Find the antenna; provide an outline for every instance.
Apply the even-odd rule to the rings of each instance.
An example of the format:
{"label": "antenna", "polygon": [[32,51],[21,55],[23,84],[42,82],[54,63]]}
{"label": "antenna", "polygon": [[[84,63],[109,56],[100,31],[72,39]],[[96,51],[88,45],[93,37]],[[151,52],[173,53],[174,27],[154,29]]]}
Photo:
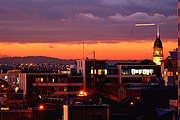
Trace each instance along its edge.
{"label": "antenna", "polygon": [[83,42],[83,61],[84,59],[84,40]]}
{"label": "antenna", "polygon": [[93,56],[93,60],[95,60],[95,51],[92,51]]}

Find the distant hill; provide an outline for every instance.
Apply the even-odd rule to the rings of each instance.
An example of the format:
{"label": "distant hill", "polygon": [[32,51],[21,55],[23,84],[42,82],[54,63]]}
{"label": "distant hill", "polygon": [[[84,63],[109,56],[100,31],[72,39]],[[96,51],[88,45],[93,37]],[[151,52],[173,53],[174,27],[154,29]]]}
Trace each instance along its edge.
{"label": "distant hill", "polygon": [[72,64],[76,61],[74,60],[70,60],[72,59],[68,60],[55,58],[43,56],[28,56],[26,57],[6,57],[0,58],[0,64],[8,64],[13,63],[17,64],[26,63],[32,63],[36,64],[43,63],[47,63],[62,64]]}
{"label": "distant hill", "polygon": [[[62,64],[74,64],[75,62],[75,60],[73,59],[60,59],[51,57],[43,56],[29,56],[25,57],[4,57],[0,58],[0,64],[8,64],[12,63],[16,64],[27,63],[32,63],[36,64],[43,63],[47,63]],[[122,63],[123,61],[123,63],[128,62],[140,62],[143,60],[106,60],[107,63],[110,64]]]}

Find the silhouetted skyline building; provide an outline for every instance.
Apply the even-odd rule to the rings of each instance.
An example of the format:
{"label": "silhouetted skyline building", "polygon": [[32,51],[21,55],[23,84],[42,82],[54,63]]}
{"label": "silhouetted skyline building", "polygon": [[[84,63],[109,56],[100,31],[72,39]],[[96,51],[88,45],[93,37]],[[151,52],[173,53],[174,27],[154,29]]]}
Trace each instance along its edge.
{"label": "silhouetted skyline building", "polygon": [[180,71],[180,0],[178,0],[178,113],[180,113],[180,73],[179,75]]}

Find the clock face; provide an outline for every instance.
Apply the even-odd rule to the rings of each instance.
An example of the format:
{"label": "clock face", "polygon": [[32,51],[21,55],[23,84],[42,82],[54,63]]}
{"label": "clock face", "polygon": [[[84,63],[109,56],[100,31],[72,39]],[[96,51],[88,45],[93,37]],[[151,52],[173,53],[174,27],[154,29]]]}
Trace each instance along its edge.
{"label": "clock face", "polygon": [[158,55],[159,55],[159,51],[155,51],[155,54]]}

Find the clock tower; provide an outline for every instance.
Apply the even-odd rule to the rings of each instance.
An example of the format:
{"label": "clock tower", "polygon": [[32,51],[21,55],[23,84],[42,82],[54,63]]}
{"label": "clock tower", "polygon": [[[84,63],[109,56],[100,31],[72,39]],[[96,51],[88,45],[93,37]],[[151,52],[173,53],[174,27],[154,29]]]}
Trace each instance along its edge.
{"label": "clock tower", "polygon": [[153,62],[157,63],[155,64],[157,65],[161,65],[161,61],[163,60],[163,48],[161,38],[160,40],[159,26],[157,26],[157,34],[156,39],[154,43],[153,52]]}

